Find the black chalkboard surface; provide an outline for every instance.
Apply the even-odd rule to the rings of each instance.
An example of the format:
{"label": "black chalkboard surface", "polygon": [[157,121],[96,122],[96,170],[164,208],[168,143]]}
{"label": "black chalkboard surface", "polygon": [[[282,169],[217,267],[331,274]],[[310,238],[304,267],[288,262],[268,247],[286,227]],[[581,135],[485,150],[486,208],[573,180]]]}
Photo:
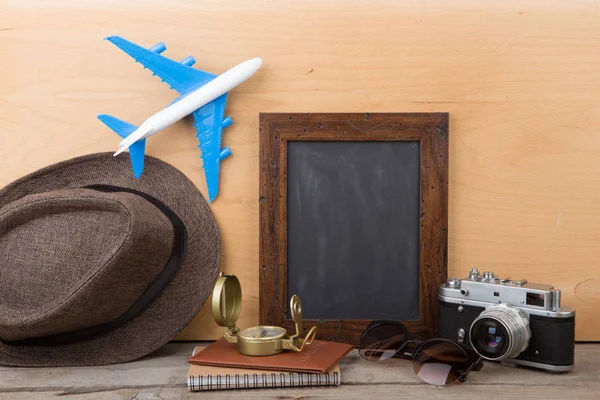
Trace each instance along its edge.
{"label": "black chalkboard surface", "polygon": [[418,142],[288,142],[288,271],[287,290],[288,298],[297,293],[302,298],[304,318],[316,319],[376,319],[413,320],[419,318],[419,221],[420,147]]}
{"label": "black chalkboard surface", "polygon": [[434,336],[437,331],[437,290],[447,275],[448,113],[286,114],[269,113],[260,115],[260,221],[259,324],[282,326],[293,331],[294,325],[288,310],[289,299],[294,293],[301,297],[305,329],[316,324],[319,339],[358,344],[360,335],[373,319],[389,319],[403,322],[413,336]]}

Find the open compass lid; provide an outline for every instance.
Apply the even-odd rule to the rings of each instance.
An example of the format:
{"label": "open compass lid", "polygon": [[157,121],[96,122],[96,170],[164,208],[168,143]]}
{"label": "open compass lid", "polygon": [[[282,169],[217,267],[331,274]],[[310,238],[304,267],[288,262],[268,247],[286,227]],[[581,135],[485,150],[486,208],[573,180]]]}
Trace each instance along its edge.
{"label": "open compass lid", "polygon": [[236,328],[236,322],[241,312],[242,300],[242,292],[240,283],[237,277],[233,275],[225,275],[221,273],[214,287],[212,299],[212,308],[214,320],[219,325],[231,329]]}

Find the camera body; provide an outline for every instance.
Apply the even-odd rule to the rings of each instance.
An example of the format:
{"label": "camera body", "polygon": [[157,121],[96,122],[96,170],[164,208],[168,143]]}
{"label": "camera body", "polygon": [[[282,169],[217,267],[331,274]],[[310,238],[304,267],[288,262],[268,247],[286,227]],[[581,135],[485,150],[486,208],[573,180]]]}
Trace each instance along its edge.
{"label": "camera body", "polygon": [[525,280],[498,279],[492,272],[485,272],[482,276],[477,269],[473,268],[466,279],[450,279],[440,287],[438,296],[439,318],[439,336],[445,338],[457,341],[474,350],[485,359],[539,368],[554,372],[563,372],[573,370],[574,360],[575,310],[560,305],[560,290],[555,290],[553,286],[545,284],[529,283]]}

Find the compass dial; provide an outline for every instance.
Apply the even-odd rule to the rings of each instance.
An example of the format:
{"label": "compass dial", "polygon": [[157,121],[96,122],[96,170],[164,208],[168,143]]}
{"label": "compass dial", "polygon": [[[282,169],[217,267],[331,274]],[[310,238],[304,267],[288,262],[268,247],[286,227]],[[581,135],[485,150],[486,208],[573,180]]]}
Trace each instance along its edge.
{"label": "compass dial", "polygon": [[238,335],[245,338],[250,339],[274,339],[282,336],[286,334],[286,330],[282,328],[278,327],[270,326],[257,326],[242,330]]}

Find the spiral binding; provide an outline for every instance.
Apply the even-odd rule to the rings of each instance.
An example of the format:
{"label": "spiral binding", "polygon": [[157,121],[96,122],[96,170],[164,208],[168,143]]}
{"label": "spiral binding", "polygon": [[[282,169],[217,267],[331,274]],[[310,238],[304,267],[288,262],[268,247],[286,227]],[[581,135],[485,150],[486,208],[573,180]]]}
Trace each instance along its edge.
{"label": "spiral binding", "polygon": [[274,388],[295,387],[336,386],[341,385],[339,374],[337,371],[332,373],[319,374],[305,373],[287,373],[239,374],[213,375],[213,374],[194,376],[188,376],[188,387],[190,391],[200,391],[230,389]]}

